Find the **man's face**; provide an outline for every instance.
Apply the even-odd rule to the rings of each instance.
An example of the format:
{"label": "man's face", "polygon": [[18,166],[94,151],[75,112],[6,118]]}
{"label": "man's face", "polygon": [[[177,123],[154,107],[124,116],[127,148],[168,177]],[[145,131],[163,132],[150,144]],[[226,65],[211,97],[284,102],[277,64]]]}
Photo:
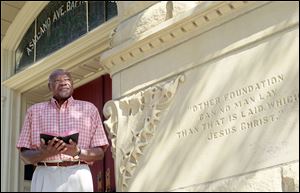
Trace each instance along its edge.
{"label": "man's face", "polygon": [[58,75],[51,81],[50,86],[50,90],[52,91],[53,95],[56,99],[66,99],[70,97],[72,95],[73,91],[73,84],[72,80],[68,76],[64,74],[65,75]]}

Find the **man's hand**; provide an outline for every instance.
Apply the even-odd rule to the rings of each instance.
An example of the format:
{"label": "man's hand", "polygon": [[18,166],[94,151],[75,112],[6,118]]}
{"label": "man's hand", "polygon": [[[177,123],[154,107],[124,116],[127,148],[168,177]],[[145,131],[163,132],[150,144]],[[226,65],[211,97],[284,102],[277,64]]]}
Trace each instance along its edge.
{"label": "man's hand", "polygon": [[67,150],[66,144],[62,141],[64,140],[59,140],[56,137],[49,141],[48,145],[46,145],[44,139],[41,139],[41,144],[39,148],[39,149],[44,156],[47,157],[53,156],[58,154],[66,152]]}
{"label": "man's hand", "polygon": [[67,150],[66,144],[63,141],[56,138],[51,139],[48,144],[47,146],[42,138],[41,141],[40,145],[37,149],[33,149],[21,148],[20,153],[21,158],[25,163],[30,164],[35,164],[46,159],[47,158],[58,154],[65,153]]}
{"label": "man's hand", "polygon": [[77,142],[72,141],[72,139],[70,139],[69,142],[69,144],[65,144],[66,150],[67,151],[62,152],[65,154],[73,157],[77,155],[80,150],[76,143]]}

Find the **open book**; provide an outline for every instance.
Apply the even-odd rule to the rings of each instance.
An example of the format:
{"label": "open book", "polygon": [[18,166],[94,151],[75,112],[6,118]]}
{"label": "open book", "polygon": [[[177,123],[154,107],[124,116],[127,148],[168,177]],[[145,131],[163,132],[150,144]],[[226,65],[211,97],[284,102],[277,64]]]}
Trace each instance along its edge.
{"label": "open book", "polygon": [[78,141],[79,133],[76,131],[69,131],[64,133],[63,133],[59,135],[57,133],[53,133],[47,132],[40,133],[40,138],[43,138],[45,140],[45,144],[49,144],[47,143],[55,137],[59,139],[64,141],[64,142],[68,144],[70,139],[76,143],[78,143]]}

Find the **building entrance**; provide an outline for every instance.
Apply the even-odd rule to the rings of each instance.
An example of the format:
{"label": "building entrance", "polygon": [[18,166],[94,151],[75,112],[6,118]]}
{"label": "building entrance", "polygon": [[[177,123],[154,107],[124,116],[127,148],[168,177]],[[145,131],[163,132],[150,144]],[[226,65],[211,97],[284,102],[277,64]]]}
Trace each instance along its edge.
{"label": "building entrance", "polygon": [[[88,101],[92,103],[98,108],[102,121],[104,121],[103,111],[103,107],[106,102],[112,98],[111,94],[112,92],[111,79],[108,75],[104,75],[82,86],[75,89],[73,95],[74,99],[83,100]],[[111,152],[109,147],[105,154],[104,160],[96,161],[90,168],[92,172],[94,185],[94,192],[115,192],[116,188],[115,189],[114,167],[114,163]],[[111,145],[110,139],[109,141],[110,145]]]}

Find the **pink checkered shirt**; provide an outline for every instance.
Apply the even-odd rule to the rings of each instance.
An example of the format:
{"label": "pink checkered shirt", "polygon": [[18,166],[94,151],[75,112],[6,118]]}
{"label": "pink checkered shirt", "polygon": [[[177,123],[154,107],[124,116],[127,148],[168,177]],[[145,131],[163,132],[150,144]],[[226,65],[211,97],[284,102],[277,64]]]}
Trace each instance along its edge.
{"label": "pink checkered shirt", "polygon": [[[48,102],[39,103],[32,106],[28,109],[22,130],[17,144],[17,148],[26,147],[24,148],[35,149],[40,145],[40,132],[48,132],[61,134],[66,132],[75,131],[79,131],[78,146],[84,149],[101,146],[108,146],[108,141],[105,133],[103,127],[99,113],[96,107],[92,103],[84,101],[76,100],[71,97],[59,108],[56,100],[53,98]],[[45,161],[64,160],[69,160],[73,157],[64,154],[61,154],[47,158]]]}

